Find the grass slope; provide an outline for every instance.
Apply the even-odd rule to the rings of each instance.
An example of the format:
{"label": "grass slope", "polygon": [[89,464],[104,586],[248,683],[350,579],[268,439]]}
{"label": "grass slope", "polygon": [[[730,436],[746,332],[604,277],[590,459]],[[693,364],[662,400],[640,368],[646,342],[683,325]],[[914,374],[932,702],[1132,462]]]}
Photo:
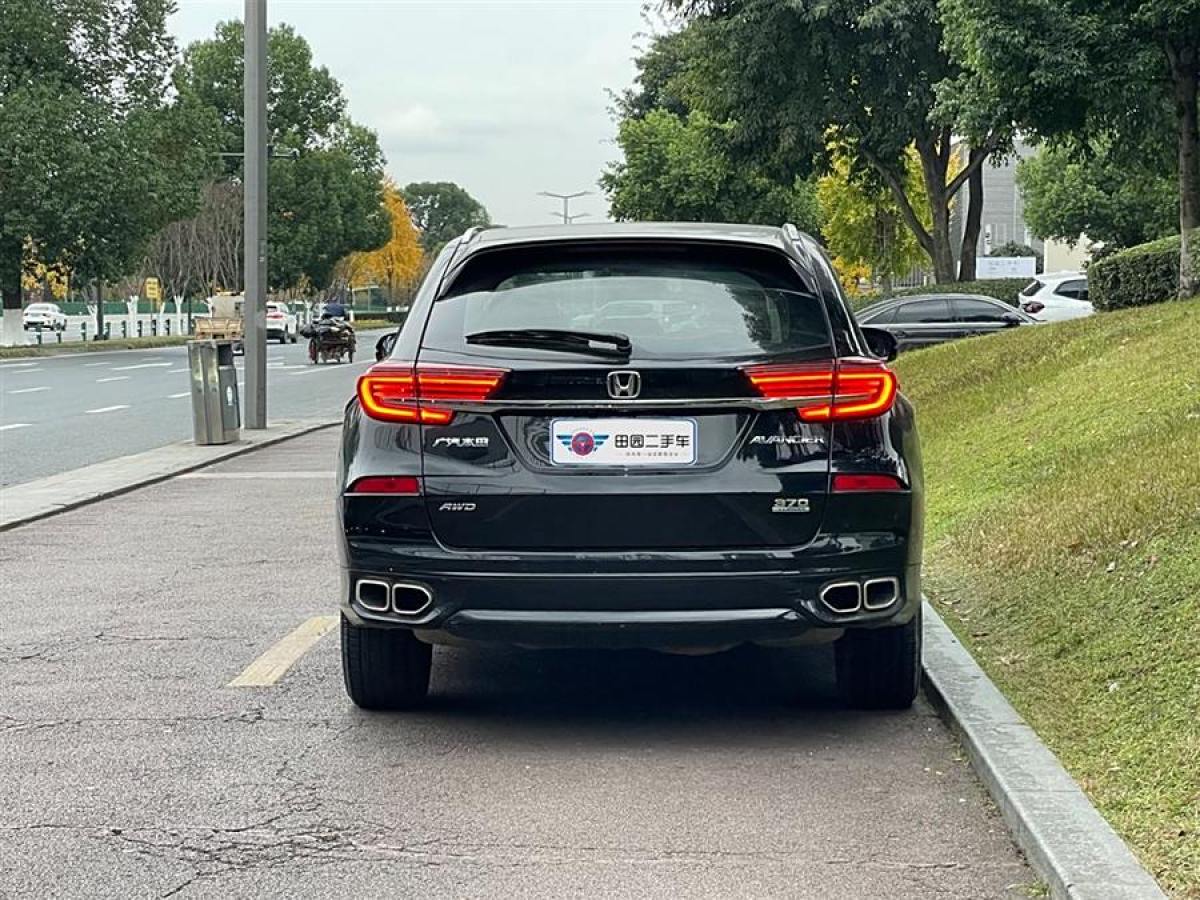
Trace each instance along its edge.
{"label": "grass slope", "polygon": [[917,407],[928,487],[926,589],[955,631],[1168,891],[1178,897],[1200,897],[1200,299],[1118,312],[943,345],[903,357],[898,364],[903,389]]}

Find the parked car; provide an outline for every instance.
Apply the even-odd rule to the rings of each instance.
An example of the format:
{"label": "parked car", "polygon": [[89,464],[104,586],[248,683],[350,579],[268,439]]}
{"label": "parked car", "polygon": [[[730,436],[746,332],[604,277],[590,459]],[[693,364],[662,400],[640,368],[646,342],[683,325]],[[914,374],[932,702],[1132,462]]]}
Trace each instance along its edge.
{"label": "parked car", "polygon": [[266,331],[268,340],[277,340],[282,344],[297,342],[299,328],[297,316],[286,303],[275,301],[269,301],[266,305]]}
{"label": "parked car", "polygon": [[[913,702],[920,672],[923,482],[913,410],[886,363],[896,352],[890,334],[856,325],[824,252],[792,226],[609,223],[470,231],[448,245],[433,264],[394,343],[377,345],[387,356],[361,376],[345,417],[339,467],[342,661],[346,691],[358,706],[377,709],[417,705],[428,693],[433,644],[480,640],[530,647],[639,647],[681,652],[714,652],[738,645],[835,642],[837,680],[848,702],[870,708],[905,708]],[[666,324],[654,309],[614,307],[614,301],[678,297],[688,310]]]}
{"label": "parked car", "polygon": [[40,331],[46,329],[57,331],[65,331],[67,324],[67,317],[56,303],[46,302],[30,303],[23,311],[23,329],[28,330],[35,330]]}
{"label": "parked car", "polygon": [[940,294],[936,295],[916,295],[884,300],[859,310],[856,317],[860,324],[888,331],[896,340],[901,351],[970,336],[987,334],[1017,326],[1037,323],[1032,316],[992,297],[970,294]]}
{"label": "parked car", "polygon": [[1039,275],[1019,293],[1018,301],[1022,310],[1043,322],[1058,321],[1088,316],[1094,314],[1094,307],[1089,300],[1087,276],[1081,273],[1070,271]]}

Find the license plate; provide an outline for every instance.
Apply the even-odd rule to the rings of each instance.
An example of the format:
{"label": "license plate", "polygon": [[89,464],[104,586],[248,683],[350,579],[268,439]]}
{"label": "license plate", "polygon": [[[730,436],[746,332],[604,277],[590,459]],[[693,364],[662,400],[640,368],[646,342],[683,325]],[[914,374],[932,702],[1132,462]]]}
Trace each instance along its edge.
{"label": "license plate", "polygon": [[690,465],[696,461],[696,422],[691,419],[615,419],[558,419],[551,423],[551,462],[556,465],[612,466]]}

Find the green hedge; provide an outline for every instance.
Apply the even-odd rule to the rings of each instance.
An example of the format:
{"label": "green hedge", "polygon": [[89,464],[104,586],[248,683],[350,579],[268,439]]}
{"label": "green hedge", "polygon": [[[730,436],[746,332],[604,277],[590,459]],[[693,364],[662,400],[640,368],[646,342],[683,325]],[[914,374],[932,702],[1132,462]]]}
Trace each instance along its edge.
{"label": "green hedge", "polygon": [[[1109,310],[1159,303],[1177,298],[1180,270],[1180,237],[1177,235],[1123,250],[1095,262],[1088,268],[1089,298],[1098,310]],[[1196,231],[1192,239],[1193,246],[1200,244],[1200,231]]]}

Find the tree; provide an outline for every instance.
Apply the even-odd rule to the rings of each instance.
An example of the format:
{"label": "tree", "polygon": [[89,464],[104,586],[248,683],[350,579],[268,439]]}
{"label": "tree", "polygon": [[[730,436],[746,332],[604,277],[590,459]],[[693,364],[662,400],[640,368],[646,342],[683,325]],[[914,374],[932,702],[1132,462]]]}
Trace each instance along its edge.
{"label": "tree", "polygon": [[409,184],[402,189],[401,194],[410,214],[413,223],[420,233],[421,246],[430,257],[434,257],[444,244],[472,227],[488,227],[491,223],[487,209],[463,188],[453,182],[422,182]]}
{"label": "tree", "polygon": [[715,122],[702,112],[692,111],[684,118],[665,109],[651,109],[641,117],[627,118],[619,124],[617,141],[625,160],[611,164],[599,181],[609,198],[611,215],[618,220],[699,221],[741,222],[778,225],[788,221],[814,233],[819,230],[819,218],[813,186],[797,178],[792,185],[780,185],[751,166],[736,161],[729,148],[734,124]]}
{"label": "tree", "polygon": [[349,253],[383,246],[390,233],[390,222],[381,193],[383,159],[373,132],[347,122],[343,126],[345,133],[335,135],[333,149],[303,153],[294,161],[276,160],[270,171],[270,198],[268,203],[269,277],[273,289],[290,289],[305,281],[319,291],[328,285],[336,262]]}
{"label": "tree", "polygon": [[352,288],[368,279],[384,282],[387,286],[389,303],[394,302],[398,285],[410,290],[416,283],[422,273],[424,258],[418,234],[399,190],[391,180],[387,179],[383,187],[384,203],[391,223],[391,236],[387,243],[375,250],[355,255],[346,268],[348,286]]}
{"label": "tree", "polygon": [[[340,84],[325,67],[314,67],[310,45],[290,26],[283,24],[270,29],[268,36],[268,123],[270,143],[279,147],[312,150],[329,148],[332,136],[345,116],[346,104]],[[232,152],[241,152],[243,145],[243,115],[244,31],[241,21],[218,22],[213,38],[188,45],[174,74],[176,88],[218,112],[221,121],[223,148]],[[231,175],[240,171],[241,161],[233,158],[228,164]]]}
{"label": "tree", "polygon": [[1042,239],[1057,239],[1074,244],[1081,234],[1110,248],[1117,249],[1151,241],[1174,233],[1177,215],[1177,185],[1172,175],[1150,162],[1124,159],[1125,153],[1114,153],[1109,141],[1079,146],[1073,142],[1047,147],[1018,165],[1017,180],[1024,201],[1025,219],[1032,233]]}
{"label": "tree", "polygon": [[[739,144],[751,159],[769,161],[777,173],[802,173],[823,155],[830,136],[850,153],[856,170],[871,168],[892,193],[903,220],[930,259],[939,281],[955,279],[949,210],[964,185],[970,192],[958,276],[966,281],[974,277],[974,249],[978,239],[983,188],[981,167],[993,153],[1011,145],[1011,131],[1005,106],[997,103],[987,116],[972,109],[969,115],[938,100],[937,84],[958,77],[959,66],[945,53],[936,0],[795,0],[667,0],[690,16],[705,48],[687,80],[691,94],[710,115],[737,120]],[[927,212],[918,209],[906,186],[906,157],[911,145],[919,157]],[[966,157],[957,174],[951,174],[960,138],[965,139]]]}
{"label": "tree", "polygon": [[11,341],[19,317],[21,272],[38,263],[71,270],[77,280],[118,277],[133,265],[151,234],[168,221],[193,210],[199,198],[199,186],[212,160],[214,122],[206,111],[184,98],[169,98],[168,74],[176,49],[164,26],[171,0],[49,0],[37,4],[16,0],[0,0],[0,179],[4,197],[0,210],[0,284],[5,312],[5,339]]}
{"label": "tree", "polygon": [[1068,136],[1111,139],[1114,147],[1158,158],[1159,123],[1165,108],[1173,136],[1181,249],[1179,292],[1182,297],[1196,292],[1199,267],[1193,265],[1193,233],[1200,225],[1200,0],[1032,0],[1018,4],[1005,0],[943,0],[948,47],[971,71],[963,86],[968,102],[977,109],[994,102],[1004,102],[1021,126],[1049,140]]}
{"label": "tree", "polygon": [[[337,261],[349,253],[373,249],[387,242],[391,224],[382,203],[381,187],[384,161],[375,133],[347,119],[341,86],[324,67],[314,67],[309,44],[286,25],[271,29],[268,38],[268,140],[276,151],[295,150],[295,158],[271,158],[268,170],[268,283],[273,290],[327,287]],[[243,123],[242,75],[243,29],[239,21],[218,24],[214,38],[190,45],[173,77],[180,95],[211,109],[220,120],[222,147],[231,155],[226,176],[237,179],[241,166]]]}
{"label": "tree", "polygon": [[188,297],[238,289],[242,282],[243,197],[240,183],[219,179],[205,188],[200,208],[194,216],[174,222],[158,232],[151,241],[142,268],[142,276],[153,275],[161,279],[165,296]]}
{"label": "tree", "polygon": [[657,37],[635,61],[638,71],[633,87],[614,97],[614,113],[618,121],[618,143],[625,159],[608,165],[599,182],[608,195],[612,214],[618,219],[724,221],[776,224],[789,222],[816,234],[820,221],[812,184],[793,175],[776,180],[740,154],[735,142],[736,121],[718,121],[690,104],[688,80],[705,49],[698,27],[689,27]]}
{"label": "tree", "polygon": [[[890,293],[892,279],[898,275],[905,275],[919,267],[926,256],[912,232],[904,226],[900,211],[890,190],[868,172],[853,178],[851,161],[845,152],[834,147],[831,154],[831,171],[818,181],[817,192],[823,223],[823,233],[840,275],[855,288],[857,279],[846,276],[864,269],[886,295]],[[922,173],[914,152],[909,154],[906,190],[915,200],[922,197]],[[917,202],[913,208],[920,209],[925,205]]]}

